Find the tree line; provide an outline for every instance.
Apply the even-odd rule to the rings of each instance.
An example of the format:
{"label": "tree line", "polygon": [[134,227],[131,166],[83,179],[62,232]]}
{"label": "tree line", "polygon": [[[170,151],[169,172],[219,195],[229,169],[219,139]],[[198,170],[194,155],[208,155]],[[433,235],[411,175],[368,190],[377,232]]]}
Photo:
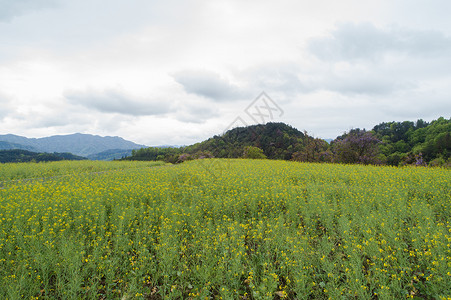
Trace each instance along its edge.
{"label": "tree line", "polygon": [[130,160],[161,160],[172,163],[180,163],[187,160],[207,158],[261,158],[289,160],[308,162],[321,162],[359,164],[385,164],[395,166],[410,165],[451,166],[451,120],[442,117],[429,123],[420,119],[415,122],[408,121],[400,122],[386,122],[378,124],[371,130],[356,128],[339,136],[329,143],[322,139],[310,136],[306,131],[302,132],[284,123],[271,123],[235,128],[220,136],[215,136],[205,141],[185,147],[173,148],[164,148],[152,147],[133,150],[132,155],[123,159]]}

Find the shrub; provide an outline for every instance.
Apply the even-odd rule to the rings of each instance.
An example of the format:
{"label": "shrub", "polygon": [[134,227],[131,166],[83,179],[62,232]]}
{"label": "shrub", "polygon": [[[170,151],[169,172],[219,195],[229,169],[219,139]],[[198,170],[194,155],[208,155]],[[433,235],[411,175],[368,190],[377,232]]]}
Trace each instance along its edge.
{"label": "shrub", "polygon": [[248,146],[244,148],[243,158],[254,159],[265,159],[267,158],[265,154],[264,155],[263,150],[257,147],[252,146]]}

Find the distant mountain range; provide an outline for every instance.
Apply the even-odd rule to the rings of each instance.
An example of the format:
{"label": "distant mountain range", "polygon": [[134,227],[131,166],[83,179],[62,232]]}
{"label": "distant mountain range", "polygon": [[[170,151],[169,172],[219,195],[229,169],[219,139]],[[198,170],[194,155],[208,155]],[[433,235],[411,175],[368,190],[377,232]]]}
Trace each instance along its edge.
{"label": "distant mountain range", "polygon": [[30,146],[23,145],[0,140],[0,150],[11,150],[15,149],[33,151],[37,151],[34,147]]}
{"label": "distant mountain range", "polygon": [[0,163],[7,163],[30,162],[47,162],[51,161],[72,160],[85,160],[86,158],[74,155],[70,153],[39,153],[26,150],[16,149],[12,150],[0,150]]}
{"label": "distant mountain range", "polygon": [[59,135],[41,138],[28,138],[11,134],[4,135],[0,135],[0,150],[5,150],[18,149],[36,152],[57,153],[71,153],[78,156],[87,157],[91,159],[110,160],[123,157],[129,155],[133,149],[139,149],[147,146],[137,144],[119,137],[103,137],[96,135],[76,133],[68,135]]}

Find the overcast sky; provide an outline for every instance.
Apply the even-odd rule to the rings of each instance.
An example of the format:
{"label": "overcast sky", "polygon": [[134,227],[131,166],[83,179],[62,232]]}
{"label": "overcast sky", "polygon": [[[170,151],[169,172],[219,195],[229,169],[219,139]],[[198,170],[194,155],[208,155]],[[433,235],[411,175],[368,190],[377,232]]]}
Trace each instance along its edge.
{"label": "overcast sky", "polygon": [[[430,121],[441,116],[449,118],[451,111],[451,0],[382,0],[372,1],[350,0],[281,0],[277,1],[253,0],[187,0],[183,1],[111,0],[0,0],[0,134],[12,133],[29,137],[39,137],[77,132],[121,137],[146,145],[184,145],[201,141],[236,125],[270,121],[283,122],[322,138],[333,138],[347,130],[357,127],[370,129],[380,122],[424,119]],[[256,98],[264,91],[269,98]],[[257,119],[252,111],[262,113]]]}

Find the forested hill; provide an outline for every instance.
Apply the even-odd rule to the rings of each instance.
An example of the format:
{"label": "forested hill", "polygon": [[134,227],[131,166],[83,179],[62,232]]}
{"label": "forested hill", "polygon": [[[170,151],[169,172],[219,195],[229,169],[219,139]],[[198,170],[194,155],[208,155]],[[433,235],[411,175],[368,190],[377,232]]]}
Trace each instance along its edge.
{"label": "forested hill", "polygon": [[184,148],[184,153],[195,154],[195,153],[210,152],[214,157],[223,158],[237,158],[242,156],[246,147],[251,146],[260,148],[268,159],[291,159],[293,153],[301,149],[304,137],[304,134],[295,128],[283,123],[268,123],[264,125],[256,125],[244,127],[240,127],[227,131],[223,136],[215,136],[205,141]]}
{"label": "forested hill", "polygon": [[136,160],[165,160],[173,163],[182,161],[188,158],[210,157],[225,158],[235,158],[242,157],[246,147],[252,146],[261,149],[266,157],[272,159],[290,159],[294,153],[302,148],[302,144],[305,137],[303,133],[296,129],[284,123],[268,123],[264,125],[256,125],[244,127],[240,127],[227,131],[223,136],[216,136],[204,141],[190,146],[178,148],[160,148],[152,147],[133,151],[131,156],[125,159]]}
{"label": "forested hill", "polygon": [[134,160],[162,160],[173,163],[178,163],[190,159],[216,157],[221,158],[235,158],[239,157],[280,159],[313,162],[355,163],[364,164],[386,164],[395,166],[412,164],[416,165],[451,166],[451,120],[441,117],[428,123],[422,120],[398,122],[386,122],[378,124],[371,131],[355,128],[328,143],[324,140],[312,137],[284,123],[270,123],[232,129],[221,136],[215,136],[205,141],[190,146],[177,148],[144,148],[132,151],[132,156],[125,159]]}

